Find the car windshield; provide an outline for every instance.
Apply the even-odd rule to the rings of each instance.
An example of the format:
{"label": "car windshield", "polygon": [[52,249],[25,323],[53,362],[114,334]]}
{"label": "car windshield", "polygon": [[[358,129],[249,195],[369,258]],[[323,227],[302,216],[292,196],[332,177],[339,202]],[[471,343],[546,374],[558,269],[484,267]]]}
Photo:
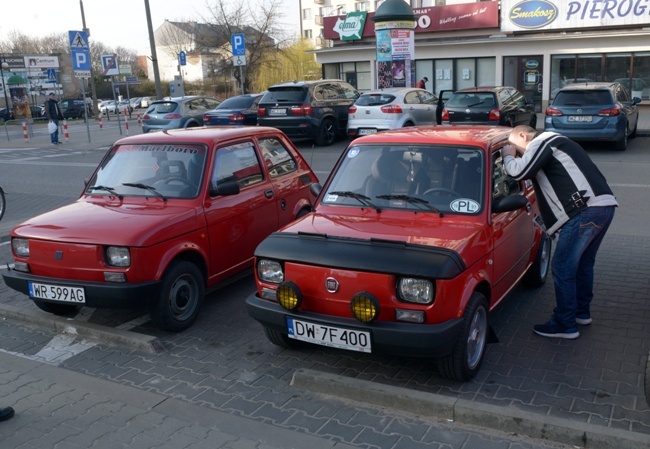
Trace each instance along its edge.
{"label": "car windshield", "polygon": [[359,106],[374,106],[385,105],[390,103],[395,100],[395,96],[393,95],[382,93],[374,93],[370,94],[364,94],[356,100],[355,104]]}
{"label": "car windshield", "polygon": [[491,92],[474,92],[470,93],[454,93],[446,103],[446,107],[490,107],[495,105],[495,95]]}
{"label": "car windshield", "polygon": [[561,90],[556,96],[553,102],[553,106],[601,106],[614,103],[613,102],[611,93],[607,90]]}
{"label": "car windshield", "polygon": [[[88,185],[85,193],[89,195],[150,196],[159,194],[167,198],[193,198],[198,195],[204,171],[206,147],[198,145],[174,145],[164,144],[152,145],[121,145],[114,147],[102,163]],[[153,190],[147,188],[152,186]]]}
{"label": "car windshield", "polygon": [[155,103],[150,106],[146,112],[147,113],[159,113],[157,114],[170,113],[175,111],[178,105],[174,102],[161,102],[159,103]]}
{"label": "car windshield", "polygon": [[475,148],[458,146],[412,145],[395,144],[391,145],[353,145],[349,147],[341,164],[334,174],[321,201],[326,204],[360,207],[374,207],[380,209],[403,209],[430,212],[471,214],[480,212],[484,201],[484,161],[483,152]]}
{"label": "car windshield", "polygon": [[290,86],[284,87],[270,88],[268,92],[264,96],[262,102],[299,102],[304,100],[306,95],[307,89],[303,87],[297,86]]}
{"label": "car windshield", "polygon": [[240,96],[236,97],[232,97],[225,100],[216,107],[216,109],[245,109],[250,108],[256,98],[257,97],[251,96]]}

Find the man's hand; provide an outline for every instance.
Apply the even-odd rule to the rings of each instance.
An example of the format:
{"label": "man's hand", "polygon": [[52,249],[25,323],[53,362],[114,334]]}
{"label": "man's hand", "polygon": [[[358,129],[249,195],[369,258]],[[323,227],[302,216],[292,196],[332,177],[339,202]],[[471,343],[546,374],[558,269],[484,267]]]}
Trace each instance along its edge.
{"label": "man's hand", "polygon": [[508,144],[503,147],[501,151],[502,157],[509,156],[507,155],[515,157],[518,151],[517,150],[513,145]]}

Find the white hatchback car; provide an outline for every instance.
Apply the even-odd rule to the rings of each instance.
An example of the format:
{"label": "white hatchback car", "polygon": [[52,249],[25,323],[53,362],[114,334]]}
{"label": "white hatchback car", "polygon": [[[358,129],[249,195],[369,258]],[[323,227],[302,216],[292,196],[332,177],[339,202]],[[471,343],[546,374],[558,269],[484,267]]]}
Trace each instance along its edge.
{"label": "white hatchback car", "polygon": [[351,139],[381,131],[411,126],[436,125],[436,109],[438,100],[436,96],[426,90],[417,88],[389,88],[381,90],[363,93],[349,109],[347,133]]}

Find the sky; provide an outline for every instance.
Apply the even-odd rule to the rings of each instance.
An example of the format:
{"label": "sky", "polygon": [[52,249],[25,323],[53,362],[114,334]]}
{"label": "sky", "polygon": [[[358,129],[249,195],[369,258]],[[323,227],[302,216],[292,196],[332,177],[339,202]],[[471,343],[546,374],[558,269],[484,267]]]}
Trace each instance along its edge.
{"label": "sky", "polygon": [[[90,46],[95,39],[109,47],[121,46],[133,50],[138,54],[150,54],[145,6],[145,0],[82,0],[85,15],[86,25],[90,30]],[[17,30],[34,37],[43,37],[53,33],[59,33],[82,29],[80,0],[1,0],[0,13],[0,40],[7,41],[9,32]],[[210,18],[207,7],[209,0],[149,0],[152,24],[154,31],[163,24],[166,19],[172,21],[186,21],[193,20],[203,23],[201,17]],[[299,0],[283,0],[283,23],[292,24],[296,29],[294,34],[298,34]],[[263,0],[250,0],[254,6]],[[239,3],[243,0],[226,0]]]}

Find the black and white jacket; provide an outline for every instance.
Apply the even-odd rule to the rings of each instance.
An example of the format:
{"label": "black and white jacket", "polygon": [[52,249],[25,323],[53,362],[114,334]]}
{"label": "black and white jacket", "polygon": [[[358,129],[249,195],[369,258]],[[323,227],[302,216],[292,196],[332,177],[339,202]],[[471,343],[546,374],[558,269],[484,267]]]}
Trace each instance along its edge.
{"label": "black and white jacket", "polygon": [[554,233],[573,216],[588,207],[619,206],[605,178],[581,146],[568,138],[556,133],[544,132],[531,141],[521,159],[506,155],[504,162],[506,172],[516,180],[531,179],[539,202],[540,211],[549,235]]}

